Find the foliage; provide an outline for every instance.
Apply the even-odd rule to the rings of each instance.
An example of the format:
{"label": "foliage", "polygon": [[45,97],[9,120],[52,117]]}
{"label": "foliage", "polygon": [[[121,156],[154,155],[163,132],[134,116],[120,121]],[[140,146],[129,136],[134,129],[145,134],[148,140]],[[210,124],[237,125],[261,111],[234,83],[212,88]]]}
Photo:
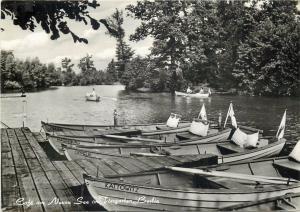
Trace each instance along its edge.
{"label": "foliage", "polygon": [[48,64],[48,65],[40,63],[39,59],[35,58],[31,60],[28,59],[24,61],[19,60],[15,58],[12,51],[7,51],[1,50],[1,91],[8,89],[18,89],[23,88],[27,89],[40,88],[46,88],[52,86],[50,85],[55,85],[60,84],[60,75],[53,64]]}
{"label": "foliage", "polygon": [[126,89],[137,90],[135,89],[139,88],[143,87],[146,79],[147,61],[144,59],[140,57],[135,57],[131,62],[126,65],[124,74],[123,75],[120,82],[125,85]]}
{"label": "foliage", "polygon": [[298,2],[294,0],[285,1],[281,0],[259,1],[244,0],[240,1],[224,1],[220,0],[216,1],[186,1],[178,0],[156,1],[143,0],[134,5],[128,5],[127,9],[130,16],[140,21],[140,25],[130,37],[131,41],[138,41],[151,36],[154,40],[148,60],[145,85],[152,85],[147,76],[153,78],[153,90],[163,90],[167,88],[172,91],[185,88],[187,84],[197,85],[202,83],[206,83],[215,88],[222,90],[237,88],[239,92],[254,95],[295,95],[299,90],[299,57],[300,51],[299,46],[300,26],[299,20],[300,14],[296,7]]}
{"label": "foliage", "polygon": [[12,19],[14,25],[20,26],[23,30],[27,30],[34,31],[38,24],[47,34],[51,33],[51,39],[54,40],[59,38],[61,33],[66,34],[70,34],[75,42],[81,42],[88,43],[88,40],[77,35],[69,28],[68,24],[67,19],[78,22],[83,23],[86,25],[90,24],[94,30],[99,29],[101,23],[106,27],[111,34],[115,34],[116,33],[113,28],[112,30],[105,19],[97,20],[90,16],[89,9],[93,8],[94,9],[101,5],[95,0],[90,1],[88,0],[84,0],[80,1],[76,0],[68,1],[60,1],[56,0],[52,1],[17,1],[5,0],[1,2],[1,19],[10,18]]}
{"label": "foliage", "polygon": [[114,60],[112,59],[110,63],[108,65],[106,70],[107,76],[107,83],[108,81],[111,85],[114,82],[118,81],[118,73],[116,69],[116,65]]}

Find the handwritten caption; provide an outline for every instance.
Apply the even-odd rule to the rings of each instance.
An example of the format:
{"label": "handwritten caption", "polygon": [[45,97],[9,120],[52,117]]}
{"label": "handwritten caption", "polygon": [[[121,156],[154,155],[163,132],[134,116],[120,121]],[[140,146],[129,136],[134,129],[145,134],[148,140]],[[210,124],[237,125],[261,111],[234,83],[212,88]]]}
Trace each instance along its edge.
{"label": "handwritten caption", "polygon": [[89,201],[84,199],[83,197],[78,197],[75,202],[67,201],[63,201],[56,197],[52,199],[47,202],[43,201],[34,201],[29,199],[27,200],[24,198],[20,198],[16,200],[16,204],[18,205],[22,205],[26,207],[30,207],[34,205],[79,205],[100,204],[135,204],[133,205],[140,204],[158,204],[159,200],[158,199],[154,197],[150,198],[146,198],[145,196],[141,196],[136,199],[137,200],[119,199],[114,199],[107,197],[100,197],[96,200]]}

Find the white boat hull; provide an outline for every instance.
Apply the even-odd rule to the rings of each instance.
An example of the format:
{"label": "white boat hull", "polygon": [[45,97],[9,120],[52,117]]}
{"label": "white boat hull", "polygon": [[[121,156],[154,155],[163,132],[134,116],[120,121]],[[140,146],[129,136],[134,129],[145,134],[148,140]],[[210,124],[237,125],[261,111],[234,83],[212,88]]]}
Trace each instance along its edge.
{"label": "white boat hull", "polygon": [[97,96],[90,95],[86,95],[86,100],[89,101],[98,101],[96,102],[100,101],[100,96],[95,95]]}
{"label": "white boat hull", "polygon": [[210,96],[209,93],[190,93],[192,94],[181,92],[175,91],[175,94],[178,96],[192,97],[203,98],[208,98]]}
{"label": "white boat hull", "polygon": [[274,197],[281,196],[291,192],[295,193],[300,191],[300,187],[299,183],[291,186],[272,187],[265,189],[258,190],[248,189],[236,189],[232,190],[226,189],[209,189],[185,188],[178,185],[178,188],[169,188],[156,186],[135,184],[119,181],[101,178],[95,180],[85,176],[84,179],[89,192],[94,199],[108,211],[130,211],[137,210],[142,211],[155,210],[178,211],[198,211],[217,210],[224,207]]}

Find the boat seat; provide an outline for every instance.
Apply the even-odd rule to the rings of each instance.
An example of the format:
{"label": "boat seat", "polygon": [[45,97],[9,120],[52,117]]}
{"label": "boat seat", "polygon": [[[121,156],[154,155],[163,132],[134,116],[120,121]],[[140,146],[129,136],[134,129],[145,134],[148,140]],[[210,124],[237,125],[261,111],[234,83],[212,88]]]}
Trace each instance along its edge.
{"label": "boat seat", "polygon": [[171,127],[164,125],[162,126],[156,126],[156,129],[159,130],[167,130],[171,129]]}
{"label": "boat seat", "polygon": [[[175,134],[177,135],[175,136],[181,140],[195,139],[200,137],[202,136],[195,135],[189,132],[181,132],[183,133]],[[211,127],[208,131],[207,135],[215,134],[219,132],[219,130],[217,129],[212,129]]]}
{"label": "boat seat", "polygon": [[286,169],[292,170],[295,171],[300,172],[300,163],[292,160],[290,159],[288,160],[280,161],[276,161],[274,162],[274,166],[280,167]]}
{"label": "boat seat", "polygon": [[217,146],[221,152],[222,154],[226,154],[239,153],[244,152],[245,149],[240,147],[237,145],[230,142],[229,142],[225,144],[217,144]]}
{"label": "boat seat", "polygon": [[176,137],[180,140],[186,140],[190,139],[199,138],[199,136],[194,135],[188,132],[184,132],[182,133],[176,134]]}

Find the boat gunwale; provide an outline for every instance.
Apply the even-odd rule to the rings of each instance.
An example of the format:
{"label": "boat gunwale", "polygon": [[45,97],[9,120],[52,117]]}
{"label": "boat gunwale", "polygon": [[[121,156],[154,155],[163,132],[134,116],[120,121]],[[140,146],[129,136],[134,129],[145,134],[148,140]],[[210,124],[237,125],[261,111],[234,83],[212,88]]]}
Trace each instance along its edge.
{"label": "boat gunwale", "polygon": [[[233,158],[238,156],[247,155],[254,153],[259,152],[281,145],[282,145],[283,142],[285,146],[286,140],[284,139],[280,140],[282,141],[278,141],[271,144],[244,152],[232,153],[233,154],[223,155],[221,156],[217,155],[219,161],[220,158],[221,160],[229,158]],[[105,153],[99,152],[92,150],[89,149],[87,150],[83,148],[79,148],[76,146],[66,144],[62,144],[62,148],[66,150],[63,151],[68,151],[68,149],[70,149],[76,151],[80,151],[87,152],[99,155],[104,155],[114,157],[121,157],[128,158],[132,157],[131,155],[115,154],[109,153]],[[245,159],[243,159],[235,161],[234,162],[249,160],[249,158]],[[109,148],[120,148],[122,147],[117,147],[117,145],[113,146]],[[232,162],[225,162],[223,163],[217,163],[220,164],[228,164]],[[97,157],[87,156],[83,156],[86,157],[91,158],[95,158]],[[184,156],[182,155],[172,155],[175,156]]]}
{"label": "boat gunwale", "polygon": [[[123,125],[119,125],[115,126],[111,124],[112,125],[106,125],[88,124],[71,124],[59,123],[47,122],[41,121],[42,126],[45,125],[52,125],[54,126],[63,128],[65,126],[72,127],[113,127],[111,128],[118,127],[124,127],[129,126],[127,127],[134,126],[143,126],[160,125],[166,125],[166,122],[150,123],[133,124]],[[183,120],[184,121],[180,121],[180,123],[188,123],[191,121],[187,121]]]}
{"label": "boat gunwale", "polygon": [[[251,188],[251,192],[249,192],[250,188],[245,187],[244,191],[240,188],[235,189],[229,188],[212,189],[194,188],[181,188],[179,189],[169,188],[165,186],[158,185],[148,186],[138,184],[127,182],[122,182],[122,181],[110,178],[106,178],[99,176],[97,178],[90,175],[88,175],[84,173],[83,176],[84,180],[88,179],[89,180],[97,182],[108,183],[114,183],[121,184],[129,186],[136,186],[141,188],[148,189],[158,190],[164,192],[172,191],[173,192],[191,193],[196,194],[213,194],[211,195],[218,194],[249,194],[262,193],[279,191],[288,190],[299,187],[300,190],[300,180],[299,182],[288,185],[277,185],[271,184],[269,187],[265,188]],[[125,191],[130,193],[134,193],[135,192]],[[171,197],[166,197],[169,198],[173,198]]]}

